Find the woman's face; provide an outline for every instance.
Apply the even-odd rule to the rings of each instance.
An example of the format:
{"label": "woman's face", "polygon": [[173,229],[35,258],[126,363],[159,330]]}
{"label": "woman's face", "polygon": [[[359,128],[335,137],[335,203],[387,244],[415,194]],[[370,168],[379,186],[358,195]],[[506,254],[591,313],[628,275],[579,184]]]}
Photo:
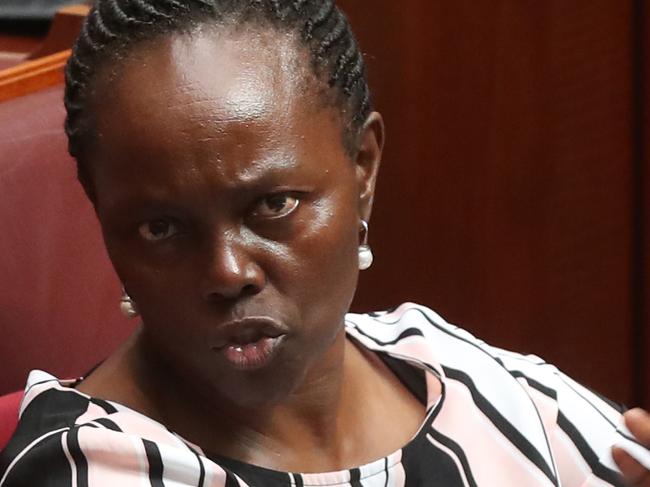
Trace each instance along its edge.
{"label": "woman's face", "polygon": [[381,119],[377,116],[362,135],[360,155],[352,160],[342,145],[343,130],[337,109],[325,105],[306,58],[289,35],[247,29],[223,34],[208,30],[190,35],[180,35],[139,47],[120,66],[118,75],[97,78],[94,99],[97,134],[90,160],[98,214],[111,260],[143,318],[146,340],[182,377],[209,394],[215,394],[243,407],[275,403],[300,387],[307,376],[323,374],[338,358],[343,339],[343,320],[356,288],[360,218],[368,218],[382,139]]}

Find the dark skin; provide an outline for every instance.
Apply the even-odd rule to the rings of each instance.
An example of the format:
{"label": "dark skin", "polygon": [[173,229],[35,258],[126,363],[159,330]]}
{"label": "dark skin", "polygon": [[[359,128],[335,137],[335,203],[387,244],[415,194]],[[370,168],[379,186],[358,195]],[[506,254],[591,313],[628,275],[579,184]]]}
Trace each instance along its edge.
{"label": "dark skin", "polygon": [[[103,72],[95,81],[96,140],[89,157],[96,198],[94,202],[111,260],[142,315],[143,325],[129,341],[78,387],[85,393],[117,401],[154,418],[207,451],[278,470],[309,472],[332,471],[368,463],[401,448],[415,435],[423,420],[424,408],[376,356],[357,347],[344,333],[344,320],[357,284],[360,219],[369,220],[384,136],[382,116],[374,112],[363,125],[353,157],[344,149],[342,114],[318,93],[324,86],[310,71],[307,54],[290,35],[250,28],[232,32],[208,29],[189,35],[178,35],[137,47],[121,65],[116,79]],[[270,363],[256,370],[236,370],[211,347],[224,323],[247,316],[267,316],[281,324],[287,335]]]}

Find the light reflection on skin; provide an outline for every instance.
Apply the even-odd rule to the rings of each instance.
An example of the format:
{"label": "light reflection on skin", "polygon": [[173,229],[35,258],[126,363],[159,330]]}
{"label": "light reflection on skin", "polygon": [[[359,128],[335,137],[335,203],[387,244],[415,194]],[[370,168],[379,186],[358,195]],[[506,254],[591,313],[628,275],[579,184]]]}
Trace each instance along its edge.
{"label": "light reflection on skin", "polygon": [[[210,99],[214,94],[214,87],[218,86],[221,93],[220,102],[212,107],[214,119],[221,121],[253,121],[268,114],[272,108],[279,117],[276,122],[287,126],[291,124],[289,103],[283,107],[270,101],[269,88],[276,95],[272,101],[282,100],[292,103],[296,101],[292,94],[306,90],[305,80],[309,73],[303,68],[308,57],[296,48],[297,42],[292,34],[280,36],[276,33],[242,28],[233,36],[230,31],[204,29],[192,36],[178,37],[172,40],[170,48],[170,67],[176,67],[175,75],[178,79],[179,86],[183,86],[195,103]],[[220,58],[232,48],[237,49],[243,62],[237,66],[237,72],[231,72],[232,64],[224,64]],[[273,61],[273,65],[260,66],[257,57],[261,53],[268,53],[268,59]],[[242,51],[239,35],[251,40],[247,49]],[[215,38],[222,43],[219,53],[214,50]],[[248,54],[252,59],[245,59]]]}

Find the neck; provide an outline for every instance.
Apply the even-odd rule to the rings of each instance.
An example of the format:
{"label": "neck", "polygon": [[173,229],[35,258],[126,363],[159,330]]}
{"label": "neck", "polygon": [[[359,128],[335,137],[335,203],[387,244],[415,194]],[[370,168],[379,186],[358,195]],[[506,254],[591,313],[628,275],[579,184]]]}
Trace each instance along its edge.
{"label": "neck", "polygon": [[[323,469],[330,469],[343,461],[350,449],[350,436],[343,433],[359,421],[358,404],[363,404],[365,382],[358,374],[369,367],[366,358],[347,340],[343,329],[323,358],[308,370],[299,387],[279,403],[261,410],[244,408],[232,404],[220,397],[207,397],[196,401],[196,389],[180,378],[173,381],[179,386],[169,388],[170,372],[167,368],[151,367],[151,363],[159,365],[160,360],[152,360],[151,353],[141,342],[137,368],[140,386],[146,389],[143,395],[154,398],[155,410],[147,413],[194,443],[198,444],[211,453],[284,470],[295,464],[315,464],[325,458],[329,459]],[[310,452],[313,457],[305,459],[305,452]]]}
{"label": "neck", "polygon": [[[360,465],[385,455],[404,445],[419,428],[424,414],[423,407],[373,353],[362,353],[341,333],[325,357],[309,370],[300,386],[281,403],[260,411],[229,407],[226,401],[208,397],[197,399],[197,389],[178,378],[169,370],[152,359],[144,349],[141,334],[137,333],[120,349],[79,386],[80,390],[90,395],[119,402],[156,420],[204,449],[206,453],[227,457],[277,470],[311,472],[339,470],[351,465]],[[389,423],[380,423],[387,417],[392,418]]]}

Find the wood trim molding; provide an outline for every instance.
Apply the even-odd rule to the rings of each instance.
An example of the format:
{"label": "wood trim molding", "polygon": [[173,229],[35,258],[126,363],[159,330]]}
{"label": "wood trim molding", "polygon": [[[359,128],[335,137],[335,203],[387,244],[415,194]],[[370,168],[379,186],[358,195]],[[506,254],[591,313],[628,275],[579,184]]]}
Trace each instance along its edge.
{"label": "wood trim molding", "polygon": [[84,18],[88,15],[90,9],[89,5],[79,4],[61,8],[57,11],[47,35],[41,46],[29,55],[29,59],[33,60],[71,48],[81,29]]}
{"label": "wood trim molding", "polygon": [[52,86],[56,85],[64,81],[64,67],[71,53],[71,50],[66,50],[12,67],[0,72],[0,102],[13,98],[23,96],[36,91]]}

